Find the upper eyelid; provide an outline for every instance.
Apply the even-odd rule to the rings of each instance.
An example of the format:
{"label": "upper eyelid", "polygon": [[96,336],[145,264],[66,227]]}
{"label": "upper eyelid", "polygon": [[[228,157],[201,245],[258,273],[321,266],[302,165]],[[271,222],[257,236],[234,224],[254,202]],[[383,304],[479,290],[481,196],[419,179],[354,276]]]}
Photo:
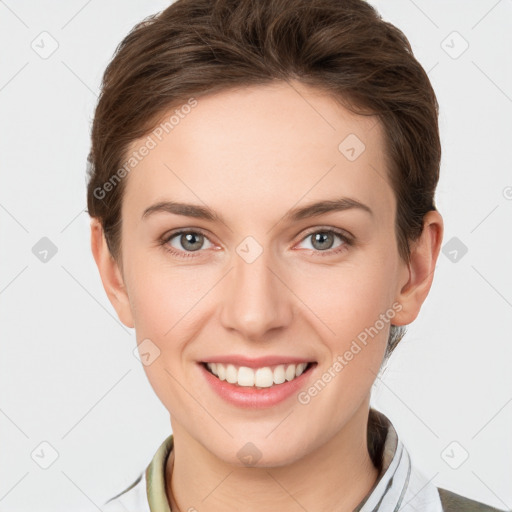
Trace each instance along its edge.
{"label": "upper eyelid", "polygon": [[301,240],[310,235],[314,233],[321,232],[332,232],[340,236],[345,236],[345,237],[350,239],[354,238],[353,235],[346,230],[345,229],[326,226],[319,226],[321,227],[316,227],[306,230],[307,232],[303,236]]}

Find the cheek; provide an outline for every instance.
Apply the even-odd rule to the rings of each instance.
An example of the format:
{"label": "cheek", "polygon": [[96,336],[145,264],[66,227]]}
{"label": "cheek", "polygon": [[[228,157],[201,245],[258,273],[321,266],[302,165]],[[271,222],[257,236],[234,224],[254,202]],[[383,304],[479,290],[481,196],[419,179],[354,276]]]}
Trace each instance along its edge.
{"label": "cheek", "polygon": [[[200,306],[199,298],[205,293],[194,279],[185,279],[176,272],[157,268],[142,263],[133,274],[136,278],[131,281],[130,296],[138,344],[145,340],[150,340],[149,344],[145,341],[151,352],[157,355],[151,363],[144,365],[144,370],[151,386],[164,405],[174,416],[179,417],[180,411],[187,410],[187,399],[179,383],[183,381],[183,367],[186,367],[186,346],[189,340],[197,336],[201,325],[196,321]],[[194,282],[197,289],[192,290],[190,285]]]}
{"label": "cheek", "polygon": [[[162,256],[154,257],[141,251],[140,255],[133,251],[128,269],[130,302],[138,335],[148,337],[153,336],[164,341],[171,337],[174,330],[182,328],[183,322],[193,316],[200,299],[214,283],[213,276],[202,275],[192,267],[185,267],[177,268],[167,264]],[[212,284],[208,285],[209,280]]]}
{"label": "cheek", "polygon": [[302,280],[296,282],[295,289],[300,290],[297,294],[301,297],[307,297],[306,305],[335,332],[330,333],[338,339],[345,339],[355,335],[361,330],[374,324],[381,314],[390,308],[393,298],[393,265],[377,261],[362,261],[349,265],[322,269]]}
{"label": "cheek", "polygon": [[[304,287],[298,296],[308,296],[307,305],[314,314],[311,318],[318,331],[322,333],[322,341],[327,351],[327,367],[338,360],[339,364],[332,371],[337,377],[332,390],[347,387],[367,391],[371,386],[381,365],[387,344],[391,322],[395,312],[392,307],[393,295],[394,264],[392,258],[386,261],[374,254],[374,257],[362,258],[350,266],[324,269],[323,279],[319,274],[303,282]],[[346,400],[345,395],[341,394],[337,397],[332,396],[332,400]]]}

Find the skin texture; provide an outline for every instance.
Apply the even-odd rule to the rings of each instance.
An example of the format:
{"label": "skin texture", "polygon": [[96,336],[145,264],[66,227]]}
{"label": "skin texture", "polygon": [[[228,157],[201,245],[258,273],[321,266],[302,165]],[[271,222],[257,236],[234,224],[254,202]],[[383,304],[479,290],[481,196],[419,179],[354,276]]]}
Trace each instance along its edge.
{"label": "skin texture", "polygon": [[[399,258],[395,234],[395,196],[386,178],[383,135],[376,118],[352,115],[325,94],[297,83],[278,82],[199,97],[197,106],[128,174],[122,210],[122,262],[116,263],[109,254],[99,222],[91,221],[91,247],[106,291],[122,323],[136,330],[137,344],[148,337],[160,350],[160,356],[144,369],[155,392],[169,412],[176,448],[166,467],[168,495],[182,512],[193,506],[202,511],[352,511],[373,486],[378,476],[367,451],[366,432],[371,388],[381,365],[389,332],[389,323],[306,405],[299,403],[296,396],[267,409],[241,409],[224,401],[210,389],[196,363],[221,354],[242,354],[253,357],[275,354],[299,356],[318,362],[304,388],[315,382],[351,344],[358,334],[371,326],[395,303],[401,307],[392,320],[395,325],[410,324],[417,316],[431,286],[443,232],[443,219],[436,210],[425,215],[423,235],[414,245],[409,265]],[[344,195],[370,206],[373,216],[357,208],[291,222],[282,221],[289,209]],[[221,214],[226,224],[160,212],[141,219],[144,210],[155,203],[170,200],[206,206]],[[179,234],[166,245],[193,257],[181,258],[167,252],[158,240],[178,228],[200,229],[194,252]],[[337,147],[351,132],[364,142],[365,150],[352,162]],[[252,236],[264,252],[250,264],[236,252],[246,236]],[[244,466],[236,453],[249,441],[263,454],[253,467]],[[330,228],[344,230],[355,239],[351,246],[336,236],[321,244],[311,235]],[[141,146],[145,138],[131,144],[130,152]],[[339,254],[332,252],[346,244]]]}

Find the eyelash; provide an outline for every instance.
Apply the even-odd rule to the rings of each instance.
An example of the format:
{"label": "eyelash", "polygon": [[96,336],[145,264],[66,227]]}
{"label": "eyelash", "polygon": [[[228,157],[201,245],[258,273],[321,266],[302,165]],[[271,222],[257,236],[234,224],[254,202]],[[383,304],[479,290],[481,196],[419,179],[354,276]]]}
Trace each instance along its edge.
{"label": "eyelash", "polygon": [[[317,228],[308,232],[300,241],[302,242],[310,236],[317,233],[330,234],[336,234],[344,243],[335,249],[323,251],[312,249],[307,249],[322,257],[329,256],[333,256],[347,250],[348,247],[354,245],[354,240],[346,235],[342,231],[331,228]],[[165,235],[159,241],[159,245],[161,245],[166,252],[170,253],[174,256],[181,258],[197,257],[194,253],[203,251],[178,251],[168,245],[169,243],[174,237],[185,234],[201,234],[212,243],[205,233],[199,229],[190,229],[186,230],[182,230]]]}

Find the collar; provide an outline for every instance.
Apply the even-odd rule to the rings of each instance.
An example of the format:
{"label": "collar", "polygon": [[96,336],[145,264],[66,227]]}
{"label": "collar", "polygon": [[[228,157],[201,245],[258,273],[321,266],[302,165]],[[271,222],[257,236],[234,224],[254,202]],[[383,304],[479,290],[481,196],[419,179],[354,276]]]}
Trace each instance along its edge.
{"label": "collar", "polygon": [[[413,466],[408,452],[398,436],[396,431],[391,422],[384,414],[370,407],[368,425],[368,449],[373,462],[379,471],[378,477],[374,485],[353,512],[411,512],[419,510],[427,512],[443,512],[437,488],[419,471]],[[166,462],[173,448],[173,435],[171,434],[160,446],[146,470],[146,489],[150,512],[172,512],[167,499],[165,479],[165,470]]]}
{"label": "collar", "polygon": [[166,493],[165,471],[166,461],[172,450],[174,443],[173,435],[171,433],[165,440],[158,449],[146,470],[146,488],[149,506],[151,512],[172,512],[170,508]]}

